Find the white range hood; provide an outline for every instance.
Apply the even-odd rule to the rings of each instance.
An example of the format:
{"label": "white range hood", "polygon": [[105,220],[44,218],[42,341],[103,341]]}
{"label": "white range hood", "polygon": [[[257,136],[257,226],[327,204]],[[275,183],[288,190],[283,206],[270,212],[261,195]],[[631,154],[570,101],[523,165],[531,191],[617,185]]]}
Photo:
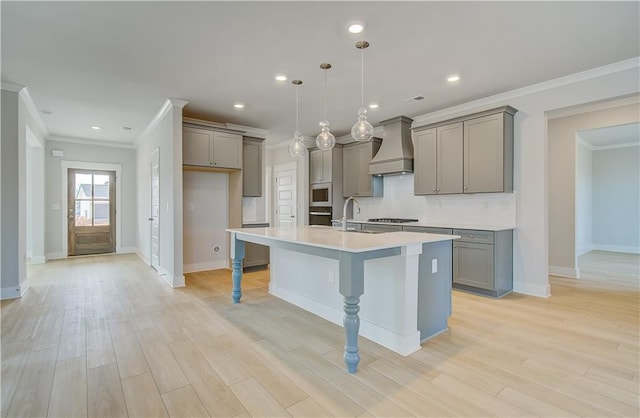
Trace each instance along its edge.
{"label": "white range hood", "polygon": [[411,138],[411,124],[413,120],[405,116],[399,116],[380,122],[384,129],[382,142],[379,150],[369,164],[369,174],[376,175],[384,175],[403,174],[413,172],[413,146]]}

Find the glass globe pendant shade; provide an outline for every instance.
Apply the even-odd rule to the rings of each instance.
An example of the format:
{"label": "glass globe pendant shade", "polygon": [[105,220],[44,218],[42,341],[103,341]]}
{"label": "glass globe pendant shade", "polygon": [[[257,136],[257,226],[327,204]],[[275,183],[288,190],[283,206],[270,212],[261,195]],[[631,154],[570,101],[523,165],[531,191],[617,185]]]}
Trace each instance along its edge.
{"label": "glass globe pendant shade", "polygon": [[374,133],[374,129],[372,125],[368,122],[366,114],[367,110],[363,107],[358,110],[358,120],[353,126],[351,130],[351,135],[354,140],[364,142],[370,141],[373,137]]}
{"label": "glass globe pendant shade", "polygon": [[316,145],[319,149],[324,150],[328,150],[332,149],[335,145],[336,141],[335,137],[330,131],[329,127],[329,123],[327,120],[323,120],[323,121],[319,123],[321,127],[321,133],[317,136],[316,141]]}
{"label": "glass globe pendant shade", "polygon": [[298,130],[294,134],[294,140],[289,146],[288,150],[290,155],[297,158],[305,157],[306,148],[303,142],[302,134]]}

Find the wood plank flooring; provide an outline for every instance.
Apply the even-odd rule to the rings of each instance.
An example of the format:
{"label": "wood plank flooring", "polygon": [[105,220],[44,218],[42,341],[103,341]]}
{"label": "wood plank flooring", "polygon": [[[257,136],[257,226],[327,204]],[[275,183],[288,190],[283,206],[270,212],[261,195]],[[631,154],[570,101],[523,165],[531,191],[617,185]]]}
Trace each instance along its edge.
{"label": "wood plank flooring", "polygon": [[232,305],[230,270],[188,274],[185,288],[171,289],[134,255],[97,256],[50,262],[32,269],[29,292],[21,299],[1,302],[2,384],[0,409],[2,416],[112,417],[281,416],[623,416],[639,416],[639,301],[637,258],[593,253],[586,261],[587,280],[551,278],[552,297],[544,299],[513,294],[497,300],[454,291],[449,331],[423,344],[422,349],[405,358],[360,337],[362,361],[358,374],[347,374],[342,359],[343,329],[267,294],[268,270],[245,274],[243,303]]}

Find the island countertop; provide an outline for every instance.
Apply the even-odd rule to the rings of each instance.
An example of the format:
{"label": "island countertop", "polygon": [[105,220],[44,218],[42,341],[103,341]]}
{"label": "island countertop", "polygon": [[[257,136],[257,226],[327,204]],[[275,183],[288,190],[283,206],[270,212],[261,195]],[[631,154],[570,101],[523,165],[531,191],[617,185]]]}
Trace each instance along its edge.
{"label": "island countertop", "polygon": [[232,228],[225,230],[229,232],[273,240],[313,246],[317,247],[354,253],[358,253],[403,246],[413,244],[422,244],[456,239],[461,237],[453,235],[430,234],[400,231],[396,232],[373,233],[345,232],[339,228],[326,226],[300,226],[290,229],[273,227],[265,228]]}

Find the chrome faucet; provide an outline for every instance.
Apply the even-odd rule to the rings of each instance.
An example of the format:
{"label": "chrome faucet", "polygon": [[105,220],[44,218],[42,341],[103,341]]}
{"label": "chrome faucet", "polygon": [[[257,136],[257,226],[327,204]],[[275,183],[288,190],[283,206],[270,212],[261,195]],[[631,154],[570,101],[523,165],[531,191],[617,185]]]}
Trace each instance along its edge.
{"label": "chrome faucet", "polygon": [[360,207],[358,201],[352,196],[347,198],[343,206],[343,216],[341,222],[342,220],[341,230],[345,232],[347,231],[347,209],[349,201],[353,201],[353,204],[354,208],[358,208],[356,213],[360,213]]}

